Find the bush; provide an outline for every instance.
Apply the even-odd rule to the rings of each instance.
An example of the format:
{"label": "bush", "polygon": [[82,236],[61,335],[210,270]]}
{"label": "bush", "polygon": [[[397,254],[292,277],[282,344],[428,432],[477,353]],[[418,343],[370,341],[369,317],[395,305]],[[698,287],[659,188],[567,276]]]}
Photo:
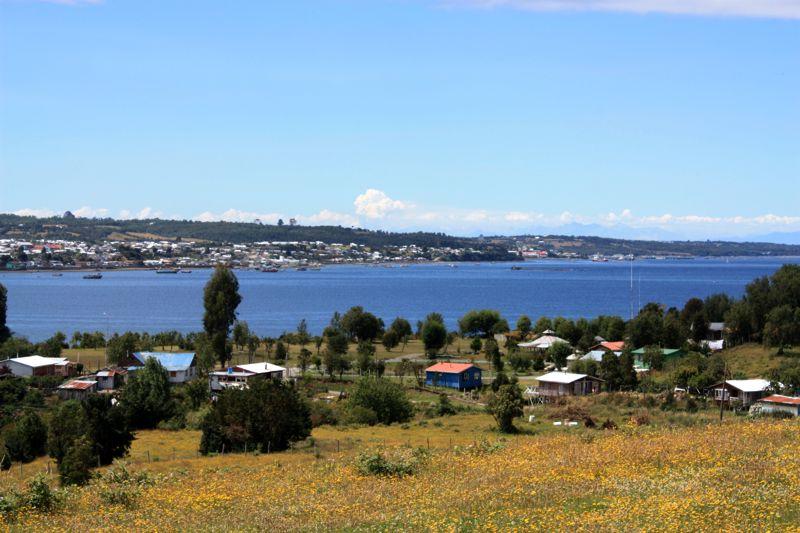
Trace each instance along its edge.
{"label": "bush", "polygon": [[502,385],[497,392],[490,395],[486,408],[489,413],[494,417],[501,432],[514,432],[516,429],[513,424],[513,419],[523,415],[524,402],[520,388],[514,383]]}
{"label": "bush", "polygon": [[96,465],[96,459],[92,452],[92,447],[88,438],[84,437],[80,437],[72,443],[63,459],[58,465],[59,472],[62,485],[84,485],[92,478],[91,468]]}
{"label": "bush", "polygon": [[372,409],[358,405],[348,406],[347,415],[347,421],[353,424],[368,425],[372,426],[379,422],[377,413]]}
{"label": "bush", "polygon": [[456,414],[457,410],[450,400],[446,394],[439,394],[438,401],[436,407],[436,411],[439,416],[447,416]]}
{"label": "bush", "polygon": [[390,424],[397,422],[407,422],[413,415],[413,406],[406,396],[404,389],[399,385],[382,378],[365,377],[357,380],[348,400],[348,406],[352,412],[354,408],[359,407],[371,410],[376,414],[376,423]]}
{"label": "bush", "polygon": [[223,448],[229,451],[255,450],[260,448],[262,452],[277,451],[288,448],[290,443],[304,439],[310,435],[311,429],[310,409],[292,385],[280,381],[270,380],[252,382],[248,388],[240,390],[226,390],[220,394],[203,421],[200,451],[204,454],[220,452]]}
{"label": "bush", "polygon": [[39,474],[31,480],[28,485],[27,491],[24,497],[24,501],[26,505],[40,512],[51,512],[60,506],[62,502],[59,493],[51,489],[44,474]]}
{"label": "bush", "polygon": [[163,420],[167,419],[173,415],[173,404],[168,372],[156,359],[151,357],[146,360],[144,367],[136,371],[123,390],[120,404],[125,408],[130,427],[143,429],[156,427]]}
{"label": "bush", "polygon": [[102,477],[98,488],[98,492],[101,500],[105,503],[111,505],[120,505],[126,508],[131,508],[135,507],[143,487],[154,484],[153,479],[145,472],[140,472],[132,475],[124,463],[120,465],[110,470],[107,474]]}
{"label": "bush", "polygon": [[313,401],[309,403],[310,415],[312,427],[318,427],[322,425],[336,425],[338,422],[338,414],[328,403],[321,401]]}
{"label": "bush", "polygon": [[391,456],[380,451],[366,451],[359,454],[356,459],[356,469],[363,475],[390,476],[401,477],[415,474],[419,469],[427,460],[429,456],[427,450],[420,448],[406,449],[396,451]]}
{"label": "bush", "polygon": [[34,411],[27,411],[20,417],[11,429],[6,432],[5,437],[5,448],[11,460],[26,463],[32,461],[37,457],[45,454],[47,439],[47,428],[39,416]]}

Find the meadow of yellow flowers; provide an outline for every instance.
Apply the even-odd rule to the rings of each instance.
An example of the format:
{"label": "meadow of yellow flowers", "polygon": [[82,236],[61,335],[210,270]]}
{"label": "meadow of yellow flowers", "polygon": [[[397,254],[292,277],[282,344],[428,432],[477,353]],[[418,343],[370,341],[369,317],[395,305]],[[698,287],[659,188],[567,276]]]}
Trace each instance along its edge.
{"label": "meadow of yellow flowers", "polygon": [[240,455],[171,461],[140,466],[162,472],[154,485],[145,487],[132,508],[102,503],[95,485],[73,490],[61,511],[51,514],[24,513],[13,522],[0,523],[0,529],[73,531],[86,529],[187,530],[434,530],[438,531],[491,530],[718,530],[800,531],[800,423],[796,420],[737,420],[682,429],[627,427],[614,431],[591,430],[511,437],[496,448],[460,447],[434,449],[424,467],[415,475],[399,478],[361,475],[353,463],[354,451],[318,454],[302,451],[268,455]]}

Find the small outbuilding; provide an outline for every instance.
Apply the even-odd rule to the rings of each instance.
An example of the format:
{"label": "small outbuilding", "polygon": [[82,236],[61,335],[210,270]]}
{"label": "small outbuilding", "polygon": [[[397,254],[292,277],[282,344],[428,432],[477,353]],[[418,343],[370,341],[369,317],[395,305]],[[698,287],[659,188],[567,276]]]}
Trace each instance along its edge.
{"label": "small outbuilding", "polygon": [[462,390],[470,390],[482,387],[482,370],[475,365],[467,363],[455,363],[443,362],[432,365],[426,369],[426,385],[446,387]]}
{"label": "small outbuilding", "polygon": [[762,398],[755,403],[751,409],[751,413],[755,410],[756,412],[769,414],[780,413],[787,413],[796,417],[800,417],[800,397],[794,397],[776,394]]}
{"label": "small outbuilding", "polygon": [[0,366],[4,366],[9,372],[15,376],[22,377],[45,376],[59,376],[68,377],[76,374],[76,365],[70,362],[67,358],[57,357],[45,357],[37,355],[22,357],[8,359],[4,361],[0,361]]}
{"label": "small outbuilding", "polygon": [[74,399],[77,400],[84,400],[89,395],[97,392],[97,388],[98,382],[94,380],[72,380],[57,387],[57,393],[60,398],[64,400]]}
{"label": "small outbuilding", "polygon": [[530,394],[543,397],[574,396],[579,396],[599,393],[601,389],[602,379],[584,374],[579,374],[566,372],[554,371],[538,377],[536,379],[539,385],[531,390]]}
{"label": "small outbuilding", "polygon": [[559,343],[563,343],[571,346],[569,342],[554,335],[544,334],[532,341],[528,342],[519,343],[517,347],[537,351],[545,351],[555,344]]}

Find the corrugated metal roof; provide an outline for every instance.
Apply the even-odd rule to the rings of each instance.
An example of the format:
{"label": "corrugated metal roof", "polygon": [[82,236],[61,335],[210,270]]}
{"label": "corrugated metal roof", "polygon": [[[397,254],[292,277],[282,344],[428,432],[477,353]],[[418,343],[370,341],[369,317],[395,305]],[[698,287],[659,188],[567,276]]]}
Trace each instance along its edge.
{"label": "corrugated metal roof", "polygon": [[770,381],[762,379],[747,379],[745,380],[727,380],[726,383],[739,390],[745,392],[760,392],[770,388]]}
{"label": "corrugated metal roof", "polygon": [[59,386],[58,389],[69,390],[87,390],[97,385],[98,381],[88,380],[73,380]]}
{"label": "corrugated metal roof", "polygon": [[782,395],[773,395],[760,399],[759,401],[763,402],[790,405],[800,405],[800,397],[793,397]]}
{"label": "corrugated metal roof", "polygon": [[139,361],[144,364],[148,358],[153,358],[157,360],[169,371],[184,371],[190,368],[195,358],[195,353],[185,352],[187,353],[171,352],[136,352],[131,354]]}
{"label": "corrugated metal roof", "polygon": [[426,368],[426,372],[456,373],[461,373],[468,370],[472,368],[479,368],[474,365],[467,363],[455,363],[444,362],[435,364],[430,367]]}

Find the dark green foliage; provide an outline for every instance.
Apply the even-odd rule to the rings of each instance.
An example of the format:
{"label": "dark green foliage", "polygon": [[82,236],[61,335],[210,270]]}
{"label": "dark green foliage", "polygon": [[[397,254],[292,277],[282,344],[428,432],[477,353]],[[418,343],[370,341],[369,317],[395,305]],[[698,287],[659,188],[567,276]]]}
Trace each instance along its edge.
{"label": "dark green foliage", "polygon": [[206,454],[224,451],[239,452],[246,450],[259,450],[263,452],[286,450],[291,443],[304,439],[310,435],[311,428],[310,409],[292,385],[274,380],[264,380],[251,383],[249,388],[240,390],[227,390],[221,393],[202,423],[201,453]]}
{"label": "dark green foliage", "polygon": [[348,310],[341,318],[341,327],[353,341],[373,341],[383,333],[383,322],[373,314],[365,311],[362,306],[355,306]]}
{"label": "dark green foliage", "polygon": [[121,335],[115,333],[109,338],[107,347],[108,361],[114,365],[124,360],[134,352],[138,351],[140,347],[140,342],[136,333],[126,332]]}
{"label": "dark green foliage", "polygon": [[362,341],[358,343],[357,352],[357,368],[360,374],[365,374],[374,369],[374,355],[376,351],[375,347],[370,341]]}
{"label": "dark green foliage", "polygon": [[491,389],[496,392],[504,385],[511,383],[511,381],[508,377],[506,373],[501,371],[496,374],[494,379],[491,384]]}
{"label": "dark green foliage", "polygon": [[288,350],[285,344],[281,341],[277,341],[275,348],[275,354],[274,358],[278,361],[285,361],[288,357]]}
{"label": "dark green foliage", "polygon": [[520,390],[516,383],[511,383],[500,386],[497,392],[492,393],[488,400],[486,411],[493,416],[498,425],[500,431],[508,433],[517,431],[512,422],[516,418],[522,416],[523,413],[524,401]]}
{"label": "dark green foliage", "polygon": [[390,329],[384,333],[382,337],[382,343],[386,350],[390,351],[397,346],[400,342],[400,338],[394,329]]}
{"label": "dark green foliage", "polygon": [[375,413],[376,423],[391,424],[397,422],[405,422],[413,416],[413,407],[407,397],[403,388],[397,384],[382,378],[363,377],[357,380],[348,400],[349,409],[357,408],[366,409]]}
{"label": "dark green foliage", "polygon": [[148,358],[144,366],[135,372],[124,389],[120,400],[132,428],[154,428],[163,420],[168,419],[173,413],[173,405],[168,373],[156,358]]}
{"label": "dark green foliage", "polygon": [[236,318],[236,310],[241,301],[241,297],[238,292],[239,286],[238,280],[231,270],[224,266],[217,266],[214,273],[204,289],[204,307],[205,311],[203,321],[204,330],[208,337],[217,360],[224,366],[226,361],[230,359],[230,351],[227,341],[229,332]]}
{"label": "dark green foliage", "polygon": [[400,340],[407,336],[411,336],[413,333],[411,325],[408,320],[398,317],[390,324],[389,330],[394,331],[397,335]]}
{"label": "dark green foliage", "polygon": [[547,351],[547,358],[554,363],[557,369],[565,368],[567,363],[567,359],[572,353],[572,349],[567,343],[561,342],[556,342],[550,346]]}
{"label": "dark green foliage", "polygon": [[198,409],[209,402],[210,398],[208,380],[198,378],[186,383],[183,387],[183,391],[189,408],[193,410]]}
{"label": "dark green foliage", "polygon": [[0,284],[0,344],[3,344],[11,335],[10,329],[7,326],[7,288],[2,284]]}
{"label": "dark green foliage", "polygon": [[447,416],[456,414],[457,411],[450,400],[448,395],[444,394],[439,394],[437,403],[436,408],[436,412],[438,416]]}
{"label": "dark green foliage", "polygon": [[97,465],[95,457],[93,453],[91,443],[88,437],[83,436],[76,439],[69,448],[62,461],[58,464],[58,468],[62,485],[85,485],[92,477],[91,469]]}
{"label": "dark green foliage", "polygon": [[620,390],[624,382],[621,370],[620,362],[618,356],[611,352],[607,352],[603,354],[600,365],[599,378],[604,380],[607,391],[615,391]]}
{"label": "dark green foliage", "polygon": [[510,353],[508,357],[509,363],[512,368],[515,372],[522,373],[527,372],[531,367],[533,360],[530,354],[525,352],[515,350]]}
{"label": "dark green foliage", "polygon": [[417,448],[413,450],[404,450],[396,453],[392,457],[381,451],[366,451],[359,454],[356,459],[356,469],[363,475],[388,476],[401,477],[415,474],[419,469],[428,459],[428,451],[423,448]]}
{"label": "dark green foliage", "polygon": [[484,344],[484,348],[487,358],[491,361],[494,371],[498,372],[502,371],[504,367],[504,362],[501,353],[497,344],[493,339],[487,339]]}
{"label": "dark green foliage", "polygon": [[125,414],[120,407],[112,405],[110,397],[103,395],[91,395],[81,404],[86,422],[86,431],[84,435],[90,444],[92,455],[100,465],[107,465],[112,463],[115,458],[124,457],[129,451],[133,436],[129,429]]}
{"label": "dark green foliage", "polygon": [[421,334],[422,339],[426,354],[430,357],[434,357],[445,345],[447,337],[447,332],[445,327],[441,321],[434,319],[429,319],[424,322]]}
{"label": "dark green foliage", "polygon": [[471,340],[470,345],[470,349],[474,355],[481,351],[482,347],[482,342],[480,338],[481,337],[475,337]]}
{"label": "dark green foliage", "polygon": [[518,318],[516,325],[516,328],[523,338],[529,334],[532,328],[532,323],[530,317],[523,315]]}
{"label": "dark green foliage", "polygon": [[47,429],[40,416],[33,411],[28,410],[4,433],[5,449],[11,460],[26,463],[46,453]]}
{"label": "dark green foliage", "polygon": [[53,412],[49,424],[47,445],[49,456],[59,463],[63,460],[73,443],[78,437],[85,435],[88,430],[88,424],[83,410],[80,403],[74,400],[70,400],[59,404]]}
{"label": "dark green foliage", "polygon": [[473,310],[464,315],[459,321],[459,326],[461,334],[468,337],[474,337],[491,338],[493,334],[507,332],[509,328],[507,321],[503,319],[498,311],[485,309],[483,310]]}

